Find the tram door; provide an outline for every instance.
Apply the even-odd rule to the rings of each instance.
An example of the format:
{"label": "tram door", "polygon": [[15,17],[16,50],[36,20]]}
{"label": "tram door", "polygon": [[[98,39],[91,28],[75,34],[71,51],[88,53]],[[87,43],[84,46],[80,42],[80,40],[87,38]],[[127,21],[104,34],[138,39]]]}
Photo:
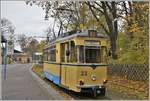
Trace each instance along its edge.
{"label": "tram door", "polygon": [[[65,56],[70,53],[67,53],[69,48],[69,43],[62,43],[61,46],[61,63],[64,64],[62,63],[66,63],[70,60],[68,60],[68,56]],[[65,65],[61,65],[60,69],[61,67],[60,71],[61,79],[61,84],[65,86],[68,84],[66,84],[67,82],[67,67],[66,69]]]}

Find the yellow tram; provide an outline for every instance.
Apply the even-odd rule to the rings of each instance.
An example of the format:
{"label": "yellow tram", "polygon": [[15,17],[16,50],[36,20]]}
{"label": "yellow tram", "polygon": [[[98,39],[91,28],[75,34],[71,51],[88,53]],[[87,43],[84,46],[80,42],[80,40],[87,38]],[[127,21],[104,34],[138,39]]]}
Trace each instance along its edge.
{"label": "yellow tram", "polygon": [[89,31],[82,32],[78,32],[72,33],[70,32],[62,34],[62,36],[58,38],[49,44],[44,50],[44,59],[45,57],[44,66],[44,77],[52,81],[56,84],[69,90],[71,90],[77,92],[89,92],[93,94],[95,95],[93,96],[101,95],[105,95],[105,89],[106,89],[105,85],[107,81],[107,45],[108,41],[107,37],[103,36],[95,31],[93,30],[87,30]]}

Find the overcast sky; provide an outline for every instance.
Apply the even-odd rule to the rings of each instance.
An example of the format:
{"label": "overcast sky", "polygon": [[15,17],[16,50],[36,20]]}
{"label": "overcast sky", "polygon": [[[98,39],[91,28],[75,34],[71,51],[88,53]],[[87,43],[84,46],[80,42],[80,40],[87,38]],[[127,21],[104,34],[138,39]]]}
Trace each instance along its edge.
{"label": "overcast sky", "polygon": [[[25,1],[1,1],[1,18],[5,17],[7,19],[11,21],[16,28],[15,30],[15,34],[23,34],[23,33],[29,36],[44,36],[45,38],[46,34],[45,35],[44,31],[47,27],[51,25],[52,27],[53,19],[52,17],[49,21],[45,21],[44,18],[45,14],[44,10],[40,7],[33,5],[35,6],[30,6],[25,4]],[[41,40],[40,38],[39,40]]]}

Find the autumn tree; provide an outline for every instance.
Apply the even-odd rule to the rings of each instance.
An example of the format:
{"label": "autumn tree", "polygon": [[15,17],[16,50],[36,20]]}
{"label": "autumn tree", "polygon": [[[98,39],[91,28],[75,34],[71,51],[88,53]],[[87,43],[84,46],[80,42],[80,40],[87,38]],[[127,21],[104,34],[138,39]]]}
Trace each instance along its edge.
{"label": "autumn tree", "polygon": [[7,18],[3,18],[0,20],[1,22],[1,36],[5,38],[7,40],[9,40],[7,42],[12,44],[12,49],[14,46],[14,37],[15,27],[10,20],[6,19]]}
{"label": "autumn tree", "polygon": [[[148,53],[149,47],[148,49],[149,44],[148,43],[149,37],[148,32],[149,34],[149,23],[148,25],[149,20],[148,17],[149,19],[148,13],[149,15],[149,6],[148,2],[132,2],[132,15],[128,15],[126,18],[128,19],[123,22],[124,26],[124,31],[121,33],[120,34],[117,43],[118,41],[118,46],[120,49],[119,55],[119,59],[115,62],[120,63],[138,64],[148,64]],[[129,18],[130,23],[132,23],[130,26],[127,21]]]}
{"label": "autumn tree", "polygon": [[34,52],[38,51],[37,50],[37,47],[39,43],[35,38],[26,36],[25,34],[21,34],[17,36],[19,37],[18,38],[17,41],[21,48],[23,52],[30,54],[32,56]]}
{"label": "autumn tree", "polygon": [[[10,34],[14,34],[15,28],[15,27],[10,20],[6,19],[7,18],[2,18],[1,21],[1,30],[2,36],[3,34],[6,38],[6,36],[5,34],[12,33]],[[8,35],[7,37],[9,37]]]}
{"label": "autumn tree", "polygon": [[22,51],[25,52],[27,52],[27,44],[31,38],[32,37],[28,37],[24,34],[19,34],[17,37],[17,42],[20,46]]}
{"label": "autumn tree", "polygon": [[50,26],[48,27],[47,28],[44,32],[46,33],[47,37],[46,41],[47,39],[47,43],[57,38],[55,37],[57,36],[54,30],[55,29],[50,27]]}
{"label": "autumn tree", "polygon": [[40,42],[37,46],[37,52],[43,52],[44,49],[47,43],[45,40],[44,40],[40,41]]}
{"label": "autumn tree", "polygon": [[[36,1],[28,0],[27,3],[28,4],[33,5],[31,4],[36,4],[40,6],[45,10],[46,14],[45,18],[51,17],[55,18],[58,22],[59,26],[59,30],[58,37],[64,30],[64,28],[67,32],[67,29],[72,30],[79,30],[77,29],[83,30],[88,29],[92,27],[92,25],[95,26],[98,31],[102,31],[109,36],[110,41],[111,45],[112,57],[113,59],[117,59],[117,43],[116,45],[118,34],[118,26],[119,28],[118,22],[123,22],[125,28],[122,29],[128,31],[127,34],[130,35],[131,39],[133,36],[133,31],[131,30],[135,30],[134,18],[140,19],[140,16],[139,18],[135,16],[135,13],[138,13],[138,11],[134,5],[135,5],[135,2],[129,1],[78,1],[80,2],[74,1]],[[138,20],[136,20],[140,22],[142,21]]]}
{"label": "autumn tree", "polygon": [[[60,26],[58,35],[58,37],[65,27],[67,30],[68,26],[67,25],[71,26],[71,28],[75,30],[80,29],[87,29],[90,27],[85,25],[92,25],[88,22],[90,22],[90,19],[89,15],[91,10],[92,15],[96,18],[96,22],[100,22],[100,17],[103,16],[104,16],[107,26],[103,25],[102,23],[98,23],[97,25],[101,25],[104,30],[105,30],[106,34],[110,37],[111,43],[112,57],[115,58],[116,58],[116,43],[118,31],[117,26],[117,20],[114,20],[117,18],[116,9],[116,3],[114,2],[77,2],[69,1],[59,2],[57,1],[53,2],[49,1],[45,1],[45,2],[40,1],[36,4],[42,5],[46,12],[46,18],[50,16],[53,17],[57,18],[58,22],[59,20]],[[35,2],[31,1],[28,1],[27,4],[32,4]],[[107,11],[107,6],[110,9],[108,10]]]}
{"label": "autumn tree", "polygon": [[[116,43],[118,32],[118,28],[117,13],[117,3],[114,1],[109,2],[107,1],[96,1],[92,2],[89,1],[85,2],[89,7],[89,8],[91,11],[93,15],[99,24],[100,24],[101,28],[103,28],[105,32],[109,37],[111,42],[111,46],[112,56],[115,60],[117,58],[116,47]],[[100,16],[104,16],[105,20],[106,23],[104,24],[100,22]]]}

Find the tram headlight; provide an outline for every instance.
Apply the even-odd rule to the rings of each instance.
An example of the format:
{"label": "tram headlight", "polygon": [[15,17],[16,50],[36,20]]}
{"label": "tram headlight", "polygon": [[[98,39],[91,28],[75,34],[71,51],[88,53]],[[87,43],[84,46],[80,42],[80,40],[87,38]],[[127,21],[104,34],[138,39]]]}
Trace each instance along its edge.
{"label": "tram headlight", "polygon": [[79,85],[84,85],[84,81],[80,80],[79,83]]}
{"label": "tram headlight", "polygon": [[107,80],[105,80],[104,79],[103,84],[106,84],[107,82]]}
{"label": "tram headlight", "polygon": [[94,74],[91,79],[94,81],[96,80],[96,76]]}

